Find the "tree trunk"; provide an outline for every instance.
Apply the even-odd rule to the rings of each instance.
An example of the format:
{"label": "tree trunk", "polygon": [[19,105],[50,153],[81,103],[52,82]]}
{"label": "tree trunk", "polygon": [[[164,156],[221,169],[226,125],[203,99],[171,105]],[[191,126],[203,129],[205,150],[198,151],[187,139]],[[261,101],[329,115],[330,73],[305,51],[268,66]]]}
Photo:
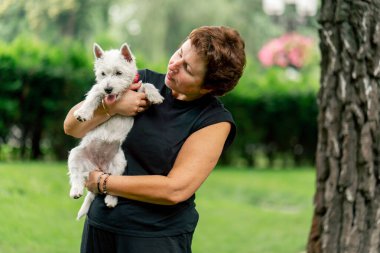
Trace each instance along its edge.
{"label": "tree trunk", "polygon": [[318,100],[319,107],[317,156],[316,160],[317,174],[314,215],[308,243],[308,253],[371,253],[380,252],[380,173],[379,169],[380,135],[379,115],[380,111],[379,101],[380,67],[380,0],[323,0],[319,20],[320,26],[320,46],[322,58],[321,65],[321,84]]}
{"label": "tree trunk", "polygon": [[33,160],[37,160],[40,159],[42,155],[41,146],[42,137],[43,127],[43,117],[44,113],[42,108],[41,111],[36,115],[37,117],[31,133],[32,134],[31,139],[31,157],[29,157]]}

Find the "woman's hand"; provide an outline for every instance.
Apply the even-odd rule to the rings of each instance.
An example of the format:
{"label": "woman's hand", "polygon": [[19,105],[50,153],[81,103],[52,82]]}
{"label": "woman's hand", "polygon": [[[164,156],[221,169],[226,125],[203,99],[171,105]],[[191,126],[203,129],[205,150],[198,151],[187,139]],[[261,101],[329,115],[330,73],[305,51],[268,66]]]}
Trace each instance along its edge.
{"label": "woman's hand", "polygon": [[[103,178],[98,178],[105,174],[99,170],[95,170],[91,172],[90,172],[86,182],[85,183],[85,187],[91,192],[96,193],[94,194],[100,193],[99,190],[100,189],[101,192],[103,185],[102,187],[103,180],[99,180],[101,181],[98,180]],[[99,189],[98,188],[98,181],[99,181]]]}
{"label": "woman's hand", "polygon": [[144,92],[135,92],[140,88],[142,84],[140,81],[139,83],[133,84],[126,90],[116,102],[109,104],[105,101],[104,102],[108,109],[108,113],[112,116],[118,114],[125,116],[134,116],[141,112],[145,111],[150,105]]}
{"label": "woman's hand", "polygon": [[126,116],[134,116],[141,112],[145,111],[149,106],[150,104],[146,97],[146,94],[142,92],[136,92],[141,86],[141,82],[133,84],[123,93],[118,101],[108,104],[104,99],[103,102],[105,107],[107,107],[105,112],[102,103],[95,111],[93,119],[85,122],[80,122],[75,118],[73,114],[75,110],[79,109],[83,102],[76,105],[69,111],[64,122],[64,130],[66,134],[78,138],[83,138],[85,134],[104,122],[110,118],[109,115],[114,116],[112,115],[118,114]]}

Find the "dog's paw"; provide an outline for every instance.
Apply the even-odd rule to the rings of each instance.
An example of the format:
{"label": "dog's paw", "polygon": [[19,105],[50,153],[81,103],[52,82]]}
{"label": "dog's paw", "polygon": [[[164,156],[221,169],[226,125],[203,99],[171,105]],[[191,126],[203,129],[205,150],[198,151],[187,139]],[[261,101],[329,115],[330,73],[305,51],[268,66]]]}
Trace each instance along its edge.
{"label": "dog's paw", "polygon": [[139,90],[140,91],[145,92],[148,101],[153,104],[158,104],[162,103],[164,99],[159,92],[159,91],[153,84],[149,83],[144,83]]}
{"label": "dog's paw", "polygon": [[83,188],[79,187],[72,187],[70,191],[70,197],[76,199],[80,198],[83,194]]}
{"label": "dog's paw", "polygon": [[82,122],[92,119],[93,115],[93,113],[91,112],[86,111],[86,110],[79,109],[74,112],[74,116],[78,121]]}
{"label": "dog's paw", "polygon": [[156,92],[148,92],[146,93],[148,101],[152,103],[153,104],[158,104],[162,103],[164,99],[158,91],[154,91]]}
{"label": "dog's paw", "polygon": [[108,195],[105,198],[105,202],[107,206],[107,207],[112,208],[116,206],[118,202],[118,198],[114,196]]}

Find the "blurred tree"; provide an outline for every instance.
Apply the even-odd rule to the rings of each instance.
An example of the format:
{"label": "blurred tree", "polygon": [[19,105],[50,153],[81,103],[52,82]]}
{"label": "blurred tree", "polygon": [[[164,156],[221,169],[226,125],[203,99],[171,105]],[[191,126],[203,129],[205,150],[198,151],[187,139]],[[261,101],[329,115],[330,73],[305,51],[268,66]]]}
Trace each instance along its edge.
{"label": "blurred tree", "polygon": [[[92,66],[85,64],[93,58],[87,58],[85,51],[90,52],[94,40],[106,48],[116,47],[126,40],[137,55],[139,67],[165,71],[168,58],[192,29],[202,25],[225,25],[237,28],[246,41],[248,60],[252,67],[246,69],[245,74],[230,99],[226,99],[239,120],[242,130],[236,143],[247,160],[252,159],[252,143],[263,146],[266,139],[277,152],[287,152],[287,148],[307,144],[302,142],[305,138],[294,137],[297,129],[306,129],[301,127],[292,127],[287,125],[304,119],[298,116],[308,115],[307,120],[314,115],[314,104],[311,104],[315,91],[313,83],[317,83],[318,75],[301,72],[294,79],[294,72],[280,69],[263,69],[256,62],[257,52],[266,41],[285,32],[286,25],[275,22],[263,13],[261,0],[189,0],[185,1],[165,0],[69,0],[65,1],[51,0],[0,0],[0,39],[13,48],[4,47],[0,61],[0,137],[3,143],[7,141],[11,127],[18,126],[23,137],[22,145],[25,157],[29,157],[29,148],[33,148],[32,157],[41,157],[44,147],[52,147],[59,158],[65,158],[67,150],[62,148],[68,142],[62,135],[61,122],[66,112],[84,93],[75,90],[75,84],[82,89],[91,83],[93,76],[91,72]],[[297,108],[301,111],[297,117],[283,118],[284,123],[294,131],[285,138],[278,137],[284,134],[284,130],[273,117],[284,114],[289,115],[288,111],[294,110],[295,104],[306,108]],[[35,48],[34,41],[35,36],[44,44]],[[22,46],[16,45],[20,37],[24,37]],[[282,95],[293,91],[299,94]],[[269,156],[272,149],[265,147]],[[80,50],[74,49],[80,42]],[[7,59],[9,50],[13,55]],[[28,117],[18,118],[26,113]],[[18,72],[13,76],[12,71]],[[308,102],[302,104],[303,99]]]}
{"label": "blurred tree", "polygon": [[20,159],[39,159],[43,157],[43,143],[48,144],[49,150],[53,149],[56,157],[62,159],[63,155],[67,157],[67,141],[63,139],[62,123],[69,107],[82,99],[84,93],[93,82],[91,59],[77,43],[70,42],[69,48],[63,43],[54,47],[42,42],[34,37],[20,37],[9,44],[0,44],[0,144],[7,142],[11,134],[10,128],[17,129],[19,133],[14,142],[20,150]]}
{"label": "blurred tree", "polygon": [[116,1],[113,8],[111,8],[111,28],[115,37],[118,41],[126,40],[131,43],[132,47],[138,46],[138,50],[142,52],[148,58],[155,61],[164,57],[167,58],[179,45],[186,37],[192,29],[204,25],[224,25],[236,28],[246,40],[247,50],[250,55],[255,55],[263,43],[270,38],[282,34],[286,29],[285,25],[275,23],[263,12],[261,0],[239,0],[235,1],[225,0],[189,0],[185,1],[165,0],[149,1],[151,0],[130,0],[128,1]]}
{"label": "blurred tree", "polygon": [[108,10],[111,4],[115,0],[106,0],[102,1],[92,0],[67,0],[63,1],[55,0],[2,0],[0,3],[0,34],[2,39],[9,41],[23,33],[31,33],[39,35],[40,37],[53,42],[61,40],[62,36],[71,37],[78,39],[84,40],[93,34],[96,29],[102,30],[109,26],[108,17]]}
{"label": "blurred tree", "polygon": [[18,108],[18,101],[13,98],[18,96],[22,85],[18,77],[18,74],[16,70],[16,64],[15,59],[7,55],[1,55],[0,58],[0,84],[1,82],[0,89],[0,113],[0,144],[7,143],[9,135],[13,122],[17,121],[19,117]]}
{"label": "blurred tree", "polygon": [[321,42],[320,46],[322,59],[321,64],[321,84],[318,99],[319,105],[317,159],[317,186],[314,202],[315,206],[313,220],[308,245],[308,253],[327,253],[338,252],[367,253],[380,252],[380,181],[379,159],[380,147],[380,124],[379,120],[380,110],[379,98],[380,70],[380,0],[359,1],[355,0],[323,0],[319,22],[321,24],[320,35]]}
{"label": "blurred tree", "polygon": [[[284,33],[287,28],[285,22],[277,23],[262,11],[262,0],[210,0],[206,1],[198,0],[177,1],[173,0],[158,0],[154,1],[146,0],[72,0],[61,1],[57,0],[1,0],[0,5],[0,37],[6,41],[11,41],[21,33],[31,33],[36,34],[46,41],[55,42],[62,40],[62,36],[74,38],[88,44],[98,41],[107,46],[114,46],[126,41],[138,52],[151,61],[160,61],[164,58],[168,58],[190,31],[196,27],[204,25],[225,25],[235,27],[246,40],[248,54],[255,56],[262,45],[270,39]],[[307,25],[299,30],[310,32],[314,36],[314,27]]]}

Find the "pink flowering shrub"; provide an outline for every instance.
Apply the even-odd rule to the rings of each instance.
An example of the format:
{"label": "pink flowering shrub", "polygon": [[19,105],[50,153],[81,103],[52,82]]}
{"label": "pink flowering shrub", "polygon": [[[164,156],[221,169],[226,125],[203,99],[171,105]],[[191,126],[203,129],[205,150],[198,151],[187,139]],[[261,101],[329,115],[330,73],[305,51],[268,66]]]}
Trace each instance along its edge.
{"label": "pink flowering shrub", "polygon": [[263,46],[259,52],[258,57],[261,63],[262,64],[267,67],[277,65],[275,66],[286,67],[291,66],[296,68],[300,68],[304,65],[313,43],[312,39],[295,33],[287,33],[280,37],[272,40],[267,43]]}

